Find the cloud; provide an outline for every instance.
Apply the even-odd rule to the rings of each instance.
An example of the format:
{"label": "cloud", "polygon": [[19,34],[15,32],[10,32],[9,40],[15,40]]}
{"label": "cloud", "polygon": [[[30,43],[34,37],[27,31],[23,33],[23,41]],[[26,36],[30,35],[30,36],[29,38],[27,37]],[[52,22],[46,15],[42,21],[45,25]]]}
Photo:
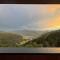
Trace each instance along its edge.
{"label": "cloud", "polygon": [[3,27],[1,28],[8,27],[11,29],[40,29],[47,28],[51,26],[51,24],[57,24],[57,23],[53,22],[56,20],[56,22],[57,22],[56,18],[57,20],[58,18],[58,22],[60,22],[59,20],[60,18],[57,16],[60,16],[60,5],[45,5],[39,4],[37,5],[33,4],[35,5],[31,4],[1,4],[0,7],[0,25],[1,27],[0,28]]}

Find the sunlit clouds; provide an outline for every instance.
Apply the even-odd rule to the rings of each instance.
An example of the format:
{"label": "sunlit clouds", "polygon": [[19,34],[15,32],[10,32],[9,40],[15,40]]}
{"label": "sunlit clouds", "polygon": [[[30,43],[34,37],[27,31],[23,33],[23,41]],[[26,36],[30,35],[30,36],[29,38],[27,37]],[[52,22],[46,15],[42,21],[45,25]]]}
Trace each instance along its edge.
{"label": "sunlit clouds", "polygon": [[[60,5],[48,5],[47,9],[46,10],[47,10],[46,14],[48,13],[48,15],[45,15],[45,12],[43,16],[43,18],[36,22],[35,27],[37,28],[38,27],[38,29],[40,28],[40,30],[42,29],[42,30],[45,30],[46,29],[54,30],[54,29],[60,29]],[[33,23],[32,26],[33,26]],[[45,17],[44,16],[45,15]],[[42,9],[43,10],[43,9]],[[48,15],[49,15],[49,16]],[[41,20],[42,20],[42,21]]]}

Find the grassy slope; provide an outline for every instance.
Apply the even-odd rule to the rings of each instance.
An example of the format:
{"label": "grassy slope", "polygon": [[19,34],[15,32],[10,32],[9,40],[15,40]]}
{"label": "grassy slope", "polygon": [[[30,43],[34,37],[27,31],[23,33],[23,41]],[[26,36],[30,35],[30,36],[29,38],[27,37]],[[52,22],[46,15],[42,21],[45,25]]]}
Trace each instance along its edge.
{"label": "grassy slope", "polygon": [[4,32],[0,32],[0,47],[16,47],[16,43],[18,43],[22,40],[23,40],[22,36],[20,35],[15,34],[11,33]]}

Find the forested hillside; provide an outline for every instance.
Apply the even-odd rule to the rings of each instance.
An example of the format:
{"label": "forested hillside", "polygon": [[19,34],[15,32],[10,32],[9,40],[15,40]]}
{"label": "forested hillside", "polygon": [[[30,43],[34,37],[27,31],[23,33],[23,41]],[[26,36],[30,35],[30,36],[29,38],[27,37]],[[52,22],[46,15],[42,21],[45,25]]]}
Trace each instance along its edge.
{"label": "forested hillside", "polygon": [[25,44],[22,46],[29,47],[60,47],[60,30],[57,30],[49,32],[45,34],[44,34],[41,36]]}

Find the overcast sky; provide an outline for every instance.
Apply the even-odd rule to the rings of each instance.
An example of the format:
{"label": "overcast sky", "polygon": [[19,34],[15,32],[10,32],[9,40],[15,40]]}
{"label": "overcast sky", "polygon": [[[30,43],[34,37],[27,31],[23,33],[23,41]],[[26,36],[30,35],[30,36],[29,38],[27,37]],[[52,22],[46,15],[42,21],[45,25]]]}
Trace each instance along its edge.
{"label": "overcast sky", "polygon": [[28,5],[30,4],[0,4],[0,30],[18,30],[23,29],[36,30],[40,30],[49,29],[47,28],[51,29],[56,28],[60,28],[60,5],[54,5],[44,4],[46,5],[40,4],[39,5],[35,4],[37,5],[33,4]]}

